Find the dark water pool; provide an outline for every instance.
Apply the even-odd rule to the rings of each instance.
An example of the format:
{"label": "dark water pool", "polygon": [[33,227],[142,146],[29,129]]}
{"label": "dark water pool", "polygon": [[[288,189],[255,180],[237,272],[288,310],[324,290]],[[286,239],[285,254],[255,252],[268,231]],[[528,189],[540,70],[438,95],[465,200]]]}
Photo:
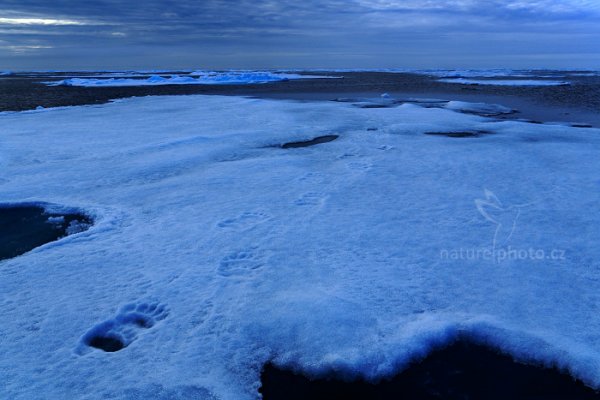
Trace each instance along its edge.
{"label": "dark water pool", "polygon": [[47,212],[42,206],[32,205],[10,205],[0,207],[0,260],[16,257],[44,244],[57,240],[65,236],[86,230],[92,225],[92,220],[88,216],[78,213],[65,213]]}
{"label": "dark water pool", "polygon": [[344,382],[333,376],[327,378],[312,380],[287,370],[280,369],[272,365],[268,365],[263,369],[261,394],[265,400],[350,400],[447,399],[482,399],[489,400],[534,399],[544,400],[553,399],[577,400],[582,399],[600,399],[600,394],[558,370],[517,363],[509,356],[500,353],[492,349],[465,341],[459,341],[443,349],[435,351],[425,359],[414,364],[393,379],[374,384],[363,381]]}
{"label": "dark water pool", "polygon": [[309,140],[303,141],[291,142],[281,145],[282,149],[299,148],[314,146],[320,144],[331,142],[335,140],[340,136],[336,135],[323,135],[325,136],[320,136]]}

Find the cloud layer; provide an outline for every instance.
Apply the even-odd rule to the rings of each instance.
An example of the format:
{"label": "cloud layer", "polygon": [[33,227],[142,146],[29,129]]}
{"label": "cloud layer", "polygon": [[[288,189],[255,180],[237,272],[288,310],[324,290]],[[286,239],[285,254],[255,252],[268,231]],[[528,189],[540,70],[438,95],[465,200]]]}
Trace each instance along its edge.
{"label": "cloud layer", "polygon": [[600,2],[583,0],[554,1],[544,0],[481,1],[477,0],[305,0],[301,2],[289,0],[202,0],[149,0],[139,3],[110,0],[83,1],[75,0],[3,0],[0,10],[0,68],[44,69],[49,68],[170,68],[178,67],[237,68],[325,67],[374,68],[397,67],[433,68],[448,67],[600,67],[600,46],[597,39],[600,29]]}

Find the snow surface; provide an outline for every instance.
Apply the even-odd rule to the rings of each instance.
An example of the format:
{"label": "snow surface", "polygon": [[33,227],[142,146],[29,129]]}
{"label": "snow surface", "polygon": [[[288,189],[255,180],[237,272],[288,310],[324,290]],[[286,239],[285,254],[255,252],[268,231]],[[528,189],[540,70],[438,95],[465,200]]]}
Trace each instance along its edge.
{"label": "snow surface", "polygon": [[310,79],[331,78],[325,76],[307,75],[252,71],[242,72],[207,72],[199,71],[192,73],[188,76],[173,75],[169,77],[154,75],[145,79],[115,78],[70,78],[58,81],[45,82],[50,86],[73,86],[94,87],[123,86],[146,86],[169,85],[216,85],[239,84],[259,84],[273,82],[285,81],[295,79]]}
{"label": "snow surface", "polygon": [[600,74],[600,72],[598,71],[590,71],[586,72],[569,72],[568,74],[569,76],[582,77],[590,77],[599,76]]}
{"label": "snow surface", "polygon": [[12,71],[0,71],[0,76],[9,76],[13,74]]}
{"label": "snow surface", "polygon": [[496,104],[480,103],[476,103],[460,101],[448,101],[444,106],[444,108],[456,111],[481,115],[488,116],[500,115],[505,114],[510,114],[516,111],[512,109],[501,105]]}
{"label": "snow surface", "polygon": [[397,107],[403,104],[416,104],[422,107],[433,108],[443,108],[455,111],[483,116],[495,116],[515,113],[517,111],[499,104],[478,103],[459,101],[452,101],[440,99],[420,98],[396,98],[386,93],[377,98],[338,98],[333,101],[340,102],[351,103],[357,107],[368,108],[374,108]]}
{"label": "snow surface", "polygon": [[[538,79],[549,78],[553,79],[564,78],[570,76],[594,76],[598,75],[598,71],[574,71],[552,70],[531,70],[527,69],[523,70],[504,69],[419,69],[394,68],[390,69],[332,69],[328,70],[322,69],[314,69],[306,71],[319,72],[373,72],[396,73],[408,73],[432,76],[440,78],[525,78]],[[287,70],[280,70],[283,72]]]}
{"label": "snow surface", "polygon": [[496,79],[478,80],[474,79],[454,78],[449,79],[438,79],[439,82],[452,83],[466,84],[473,85],[485,85],[508,86],[558,86],[569,85],[569,82],[564,81],[548,80],[526,80]]}
{"label": "snow surface", "polygon": [[470,78],[482,78],[505,77],[534,77],[535,75],[532,71],[524,70],[500,69],[469,70],[454,70],[419,70],[414,72],[443,78],[457,77]]}
{"label": "snow surface", "polygon": [[441,78],[533,78],[537,79],[544,78],[564,78],[568,76],[596,76],[597,72],[591,71],[574,71],[552,70],[524,70],[502,69],[485,69],[481,70],[477,69],[473,70],[469,69],[465,70],[458,69],[454,70],[414,70],[413,72],[426,75],[435,76]]}
{"label": "snow surface", "polygon": [[[600,262],[599,130],[498,121],[444,109],[405,104],[395,108],[361,109],[346,103],[279,101],[217,96],[137,97],[108,104],[0,114],[0,193],[3,202],[46,202],[86,210],[96,221],[91,229],[43,246],[20,257],[0,262],[0,398],[20,399],[97,398],[257,399],[261,365],[269,360],[314,375],[326,372],[377,379],[402,370],[409,361],[462,334],[498,347],[521,360],[535,360],[565,368],[589,384],[600,388]],[[447,258],[444,252],[460,249],[501,250],[505,248],[559,251],[554,258]],[[120,334],[128,347],[110,354],[86,345],[96,333]],[[273,145],[330,134],[341,135],[336,141],[308,148],[284,150]],[[423,133],[470,130],[496,133],[475,138],[451,138]],[[133,317],[144,321],[143,325],[132,324]]]}

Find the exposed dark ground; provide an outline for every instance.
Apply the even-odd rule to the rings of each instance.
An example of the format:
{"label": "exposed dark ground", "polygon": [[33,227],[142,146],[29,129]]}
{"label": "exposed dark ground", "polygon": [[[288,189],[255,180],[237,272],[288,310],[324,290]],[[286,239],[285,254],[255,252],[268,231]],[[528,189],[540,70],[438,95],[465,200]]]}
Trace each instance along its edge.
{"label": "exposed dark ground", "polygon": [[422,361],[415,363],[402,373],[392,379],[375,384],[359,381],[345,382],[334,377],[311,380],[303,376],[268,365],[263,370],[261,391],[264,400],[424,400],[460,400],[467,399],[490,400],[526,399],[533,400],[569,400],[600,399],[600,394],[555,369],[548,369],[517,363],[510,357],[483,346],[461,340],[442,349],[435,351]]}
{"label": "exposed dark ground", "polygon": [[60,74],[71,75],[67,73],[29,74],[18,74],[0,78],[0,111],[18,111],[34,109],[39,106],[50,107],[105,103],[109,100],[137,96],[209,94],[214,95],[241,95],[268,98],[306,100],[330,100],[340,97],[378,97],[384,92],[398,98],[435,98],[476,102],[496,103],[521,111],[507,118],[521,118],[545,122],[587,123],[600,128],[600,76],[587,77],[573,76],[567,78],[572,84],[567,86],[521,87],[470,85],[437,82],[435,77],[408,73],[362,72],[319,72],[320,75],[339,76],[341,79],[307,79],[252,85],[183,85],[120,87],[72,87],[43,85],[45,81],[60,80]]}

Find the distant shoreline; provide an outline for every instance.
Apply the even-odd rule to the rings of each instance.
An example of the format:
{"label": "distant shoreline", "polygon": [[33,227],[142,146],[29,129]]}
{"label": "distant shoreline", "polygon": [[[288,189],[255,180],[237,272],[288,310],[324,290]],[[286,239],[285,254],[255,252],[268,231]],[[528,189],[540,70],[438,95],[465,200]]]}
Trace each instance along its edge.
{"label": "distant shoreline", "polygon": [[[437,77],[410,73],[366,72],[325,72],[329,75],[343,77],[343,79],[304,79],[260,84],[238,85],[181,85],[118,87],[81,87],[47,86],[41,83],[50,79],[60,79],[60,74],[55,73],[35,74],[17,73],[0,79],[0,111],[21,111],[52,107],[101,104],[117,99],[132,97],[162,95],[222,95],[249,96],[266,99],[280,99],[310,101],[326,101],[341,97],[378,97],[385,92],[396,98],[432,98],[501,104],[519,111],[519,113],[506,118],[544,122],[583,123],[600,128],[600,76],[580,76],[570,79],[573,84],[566,86],[546,86],[534,87],[473,85],[439,82]],[[313,72],[302,72],[309,75]]]}

